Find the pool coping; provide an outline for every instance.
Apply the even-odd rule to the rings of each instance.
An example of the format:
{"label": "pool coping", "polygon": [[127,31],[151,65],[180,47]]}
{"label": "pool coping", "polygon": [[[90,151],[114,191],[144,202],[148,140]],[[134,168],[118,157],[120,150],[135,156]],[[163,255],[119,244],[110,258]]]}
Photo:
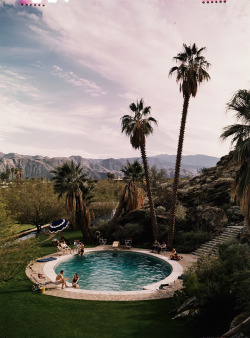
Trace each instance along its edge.
{"label": "pool coping", "polygon": [[[133,300],[146,300],[172,297],[175,291],[182,288],[182,280],[177,278],[184,272],[184,267],[182,261],[178,262],[170,260],[169,257],[164,254],[156,254],[151,252],[150,250],[134,248],[130,248],[129,250],[122,249],[117,251],[130,251],[150,255],[160,259],[171,265],[172,269],[172,273],[164,279],[158,282],[144,286],[143,290],[131,291],[100,291],[76,289],[72,288],[72,284],[68,283],[69,288],[61,289],[61,287],[48,288],[45,294],[55,296],[67,298],[95,300],[120,301]],[[34,263],[37,272],[43,273],[50,281],[55,281],[56,275],[54,268],[57,264],[71,258],[75,254],[63,255],[59,256],[58,253],[50,255],[55,257],[58,259],[44,263]],[[111,246],[105,245],[107,246],[99,246],[92,248],[85,249],[85,254],[101,250],[106,251],[114,251]],[[159,290],[160,284],[169,284],[165,290]],[[31,273],[27,267],[26,272],[27,276],[32,280],[30,275]],[[193,261],[197,261],[197,257],[192,255]]]}

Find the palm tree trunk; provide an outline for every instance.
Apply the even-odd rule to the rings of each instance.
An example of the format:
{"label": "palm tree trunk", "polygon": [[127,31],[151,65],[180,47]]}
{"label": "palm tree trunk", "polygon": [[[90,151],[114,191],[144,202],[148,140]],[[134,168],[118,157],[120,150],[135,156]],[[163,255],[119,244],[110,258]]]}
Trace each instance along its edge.
{"label": "palm tree trunk", "polygon": [[167,246],[168,250],[172,250],[174,236],[175,226],[176,207],[177,203],[177,192],[179,184],[179,178],[181,163],[184,138],[185,128],[187,115],[190,96],[191,95],[185,95],[184,98],[183,109],[181,123],[178,143],[176,161],[175,172],[172,193],[172,201],[171,205],[170,222],[168,234]]}
{"label": "palm tree trunk", "polygon": [[125,204],[124,199],[126,191],[126,186],[123,192],[123,195],[122,195],[119,203],[115,211],[115,213],[113,217],[110,222],[110,224],[115,224],[120,216],[124,207]]}
{"label": "palm tree trunk", "polygon": [[76,225],[81,229],[83,236],[84,241],[86,242],[90,242],[91,238],[91,236],[89,228],[91,224],[91,221],[90,214],[87,207],[83,201],[82,200],[82,196],[80,195],[81,196],[77,196],[76,201],[77,205],[76,206],[76,213],[75,211],[76,219]]}
{"label": "palm tree trunk", "polygon": [[147,190],[147,193],[149,201],[150,211],[151,215],[152,227],[153,237],[153,241],[158,240],[158,227],[157,223],[155,210],[152,196],[152,192],[150,180],[149,176],[149,172],[147,160],[146,153],[145,145],[143,143],[140,147],[141,155],[144,167]]}

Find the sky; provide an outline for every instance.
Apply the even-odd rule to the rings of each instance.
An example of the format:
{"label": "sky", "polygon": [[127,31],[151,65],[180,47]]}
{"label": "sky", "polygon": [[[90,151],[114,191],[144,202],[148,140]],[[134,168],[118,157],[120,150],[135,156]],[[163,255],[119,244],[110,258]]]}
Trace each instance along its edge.
{"label": "sky", "polygon": [[222,142],[220,136],[225,126],[236,123],[233,113],[226,112],[226,104],[238,89],[250,89],[250,0],[229,0],[225,3],[202,4],[202,0],[67,0],[59,0],[54,3],[43,0],[44,6],[22,6],[15,0],[0,0],[0,152],[55,157],[77,155],[87,158],[103,158],[140,157],[139,151],[132,148],[128,137],[121,133],[121,116],[132,113],[128,105],[143,98],[145,106],[151,106],[151,114],[158,122],[152,135],[148,136],[146,146],[148,156],[163,154],[176,154],[183,100],[174,76],[168,77],[169,71],[176,63],[173,57],[182,52],[184,43],[188,45],[195,43],[199,48],[206,47],[203,54],[211,66],[208,71],[212,79],[200,86],[196,97],[190,99],[183,150],[183,155],[203,154],[220,157],[230,152],[230,141]]}

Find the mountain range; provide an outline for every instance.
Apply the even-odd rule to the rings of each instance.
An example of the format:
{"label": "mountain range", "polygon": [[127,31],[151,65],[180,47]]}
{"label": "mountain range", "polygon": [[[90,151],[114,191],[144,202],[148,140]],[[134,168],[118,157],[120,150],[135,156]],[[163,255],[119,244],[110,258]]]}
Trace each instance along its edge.
{"label": "mountain range", "polygon": [[[107,178],[106,174],[109,172],[114,173],[116,178],[124,176],[120,169],[126,164],[128,159],[131,163],[140,157],[125,158],[113,159],[115,158],[101,159],[94,159],[84,158],[80,156],[60,157],[55,157],[51,158],[46,156],[45,157],[38,155],[34,156],[24,155],[13,153],[5,154],[0,152],[0,173],[5,171],[9,168],[22,168],[23,170],[22,176],[28,178],[37,177],[52,178],[50,171],[56,167],[62,165],[64,162],[73,160],[76,163],[80,163],[86,173],[90,177],[94,179],[102,179]],[[184,177],[188,176],[192,177],[199,174],[199,169],[211,167],[215,166],[220,159],[216,157],[197,154],[199,155],[190,155],[182,157],[181,176]],[[176,156],[174,155],[161,154],[159,155],[148,157],[148,161],[149,167],[155,166],[159,169],[164,169],[166,172],[166,177],[173,177],[174,175],[175,162]]]}

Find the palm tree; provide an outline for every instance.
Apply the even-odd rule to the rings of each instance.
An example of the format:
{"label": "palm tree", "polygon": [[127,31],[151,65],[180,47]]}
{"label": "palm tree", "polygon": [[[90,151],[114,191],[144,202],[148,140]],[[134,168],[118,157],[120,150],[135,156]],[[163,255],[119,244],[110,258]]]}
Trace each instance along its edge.
{"label": "palm tree", "polygon": [[236,113],[236,119],[242,123],[235,124],[225,127],[221,137],[222,140],[232,137],[231,143],[234,147],[232,160],[239,167],[236,173],[236,177],[231,192],[231,196],[240,204],[242,211],[245,216],[246,223],[248,227],[248,231],[250,234],[250,90],[239,90],[234,95],[231,100],[227,105],[227,110],[232,111]]}
{"label": "palm tree", "polygon": [[132,165],[128,160],[126,165],[120,170],[125,174],[124,179],[129,181],[125,187],[119,203],[117,207],[114,215],[111,221],[111,223],[115,224],[117,220],[120,216],[123,210],[125,213],[140,208],[144,204],[143,195],[143,190],[138,187],[138,182],[142,182],[145,175],[142,166],[137,159]]}
{"label": "palm tree", "polygon": [[9,181],[10,174],[10,170],[8,167],[6,170],[6,179],[8,183]]}
{"label": "palm tree", "polygon": [[143,168],[141,164],[138,160],[136,160],[131,164],[127,159],[127,165],[122,168],[121,170],[124,174],[124,179],[127,180],[139,182],[142,182],[145,176],[145,174]]}
{"label": "palm tree", "polygon": [[57,192],[59,198],[66,194],[66,209],[70,217],[71,223],[74,229],[80,228],[83,234],[84,241],[90,241],[90,233],[89,228],[91,224],[91,219],[89,209],[85,202],[89,200],[88,196],[90,189],[87,183],[88,180],[86,176],[83,172],[83,168],[80,167],[80,164],[75,165],[73,161],[69,162],[71,163],[66,162],[59,166],[54,170],[50,172],[55,175],[52,179],[54,182],[54,190],[56,194]]}
{"label": "palm tree", "polygon": [[175,218],[177,199],[177,193],[179,182],[179,176],[181,164],[182,151],[183,147],[185,128],[188,109],[189,101],[191,96],[195,97],[197,93],[198,85],[205,81],[209,81],[210,77],[207,71],[210,65],[200,53],[205,50],[205,47],[198,49],[196,45],[188,46],[183,43],[184,51],[173,58],[181,64],[170,69],[169,76],[170,76],[176,73],[176,81],[180,84],[179,88],[183,95],[184,100],[182,114],[178,144],[174,178],[172,194],[172,201],[170,217],[170,222],[167,245],[169,250],[171,250],[173,245],[174,232],[175,228]]}
{"label": "palm tree", "polygon": [[23,170],[20,166],[20,168],[18,168],[19,172],[19,177],[21,183],[22,173],[23,175]]}
{"label": "palm tree", "polygon": [[16,178],[17,183],[18,183],[20,176],[19,168],[15,168],[15,171],[14,171]]}
{"label": "palm tree", "polygon": [[13,166],[11,169],[12,179],[13,182],[13,177],[15,172],[15,168]]}
{"label": "palm tree", "polygon": [[149,116],[151,108],[150,106],[144,108],[144,103],[142,98],[139,102],[130,104],[130,108],[134,114],[134,116],[129,115],[125,115],[121,118],[122,132],[126,132],[126,135],[130,136],[130,142],[133,148],[140,149],[145,175],[147,190],[151,215],[153,236],[153,240],[156,240],[158,237],[158,229],[155,211],[152,195],[152,193],[149,175],[149,171],[147,159],[146,154],[146,137],[153,132],[153,128],[151,124],[153,123],[157,124],[157,122],[154,118]]}

